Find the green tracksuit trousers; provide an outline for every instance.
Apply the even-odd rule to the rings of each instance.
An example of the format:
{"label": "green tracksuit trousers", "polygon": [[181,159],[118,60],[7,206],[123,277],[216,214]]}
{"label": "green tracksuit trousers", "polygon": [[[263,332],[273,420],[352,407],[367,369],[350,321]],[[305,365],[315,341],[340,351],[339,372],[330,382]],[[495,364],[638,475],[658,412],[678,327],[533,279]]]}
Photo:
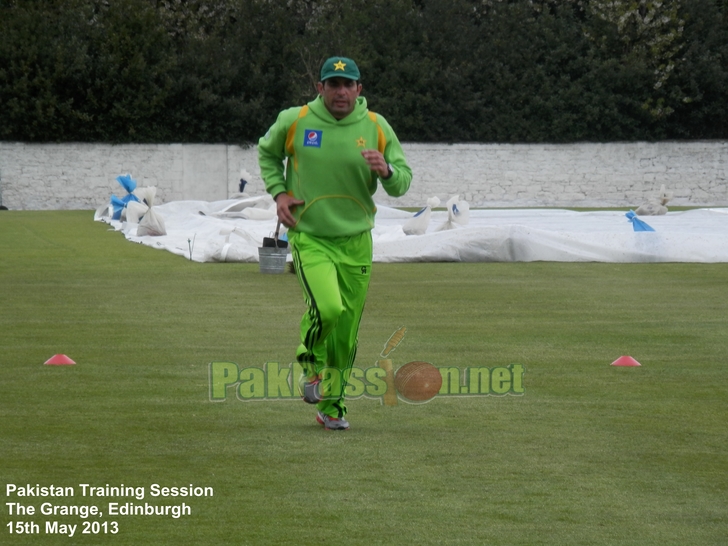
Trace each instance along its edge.
{"label": "green tracksuit trousers", "polygon": [[370,231],[347,237],[321,238],[302,233],[288,232],[294,264],[307,307],[300,324],[301,343],[296,352],[296,357],[308,378],[320,377],[323,400],[316,405],[319,411],[332,417],[341,418],[346,414],[345,395],[346,384],[356,356],[358,332],[369,284],[372,261],[372,239]]}

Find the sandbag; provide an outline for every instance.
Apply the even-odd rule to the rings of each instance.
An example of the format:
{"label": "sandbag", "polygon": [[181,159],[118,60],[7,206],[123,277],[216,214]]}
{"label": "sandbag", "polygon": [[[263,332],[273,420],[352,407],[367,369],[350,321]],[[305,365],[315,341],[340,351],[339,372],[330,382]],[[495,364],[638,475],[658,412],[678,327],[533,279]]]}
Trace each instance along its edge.
{"label": "sandbag", "polygon": [[127,203],[126,210],[126,221],[132,223],[139,223],[141,219],[149,209],[147,205],[140,202],[132,201]]}
{"label": "sandbag", "polygon": [[446,221],[437,228],[436,231],[441,231],[455,229],[459,225],[463,226],[469,224],[469,204],[465,201],[461,201],[458,195],[453,195],[448,201],[446,205],[448,217]]}
{"label": "sandbag", "polygon": [[425,207],[420,210],[401,227],[406,235],[424,235],[429,225],[430,221],[432,208],[438,206],[440,202],[440,198],[436,197],[429,198]]}
{"label": "sandbag", "polygon": [[137,229],[137,236],[162,236],[167,235],[165,224],[162,215],[158,213],[154,207],[151,207],[144,215],[144,216],[141,220]]}
{"label": "sandbag", "polygon": [[667,214],[668,209],[665,205],[672,199],[673,193],[665,190],[665,185],[663,184],[660,189],[659,196],[650,199],[635,210],[636,214],[640,216],[648,216],[663,215]]}

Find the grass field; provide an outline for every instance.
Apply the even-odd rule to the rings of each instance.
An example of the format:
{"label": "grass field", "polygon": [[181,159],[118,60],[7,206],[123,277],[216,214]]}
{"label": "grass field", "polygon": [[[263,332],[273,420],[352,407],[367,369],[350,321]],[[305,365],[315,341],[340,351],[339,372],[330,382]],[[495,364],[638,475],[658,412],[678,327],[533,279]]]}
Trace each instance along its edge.
{"label": "grass field", "polygon": [[[392,356],[396,367],[415,360],[459,368],[521,364],[526,368],[523,395],[436,397],[427,404],[387,406],[366,398],[350,402],[350,432],[326,432],[315,424],[313,408],[299,401],[240,401],[231,386],[225,402],[210,402],[208,363],[223,360],[260,368],[267,362],[291,363],[303,303],[294,275],[260,275],[256,264],[201,264],[126,241],[84,211],[0,212],[0,477],[3,499],[0,511],[0,544],[266,544],[719,545],[728,543],[728,328],[728,264],[610,264],[582,263],[375,264],[356,366],[373,367],[388,337],[400,326],[407,326],[406,336]],[[190,506],[191,516],[109,516],[108,502]],[[145,499],[82,496],[81,484],[144,487]],[[74,487],[74,497],[20,497],[6,484]],[[212,487],[214,497],[151,497],[151,485]],[[68,505],[97,505],[104,514],[101,518],[45,514],[40,511]],[[79,525],[73,537],[46,533],[46,523]],[[621,355],[633,355],[643,366],[620,369],[609,364]],[[43,366],[55,353],[68,354],[77,366]],[[107,524],[95,534],[82,534],[84,521]],[[18,503],[36,512],[17,515]]]}

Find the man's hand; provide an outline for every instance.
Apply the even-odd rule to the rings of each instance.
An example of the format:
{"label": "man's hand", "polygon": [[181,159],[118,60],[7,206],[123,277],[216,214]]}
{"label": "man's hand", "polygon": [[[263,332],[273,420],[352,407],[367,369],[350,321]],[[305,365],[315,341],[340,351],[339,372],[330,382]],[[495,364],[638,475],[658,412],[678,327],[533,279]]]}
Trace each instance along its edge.
{"label": "man's hand", "polygon": [[277,206],[277,215],[282,224],[289,228],[295,226],[296,221],[292,213],[296,206],[304,205],[305,201],[298,200],[285,193],[280,193],[275,198]]}
{"label": "man's hand", "polygon": [[361,153],[372,171],[376,172],[380,178],[386,178],[389,173],[387,163],[383,155],[378,150],[369,149],[361,151]]}

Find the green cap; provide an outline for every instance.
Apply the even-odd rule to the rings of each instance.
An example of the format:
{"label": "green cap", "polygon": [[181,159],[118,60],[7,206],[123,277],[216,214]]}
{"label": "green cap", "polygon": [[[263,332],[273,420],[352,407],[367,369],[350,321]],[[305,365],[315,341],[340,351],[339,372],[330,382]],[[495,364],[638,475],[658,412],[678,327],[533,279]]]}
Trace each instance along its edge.
{"label": "green cap", "polygon": [[343,57],[332,57],[325,61],[321,69],[320,81],[324,81],[327,79],[334,77],[340,77],[353,80],[360,80],[360,72],[355,62],[351,59]]}

